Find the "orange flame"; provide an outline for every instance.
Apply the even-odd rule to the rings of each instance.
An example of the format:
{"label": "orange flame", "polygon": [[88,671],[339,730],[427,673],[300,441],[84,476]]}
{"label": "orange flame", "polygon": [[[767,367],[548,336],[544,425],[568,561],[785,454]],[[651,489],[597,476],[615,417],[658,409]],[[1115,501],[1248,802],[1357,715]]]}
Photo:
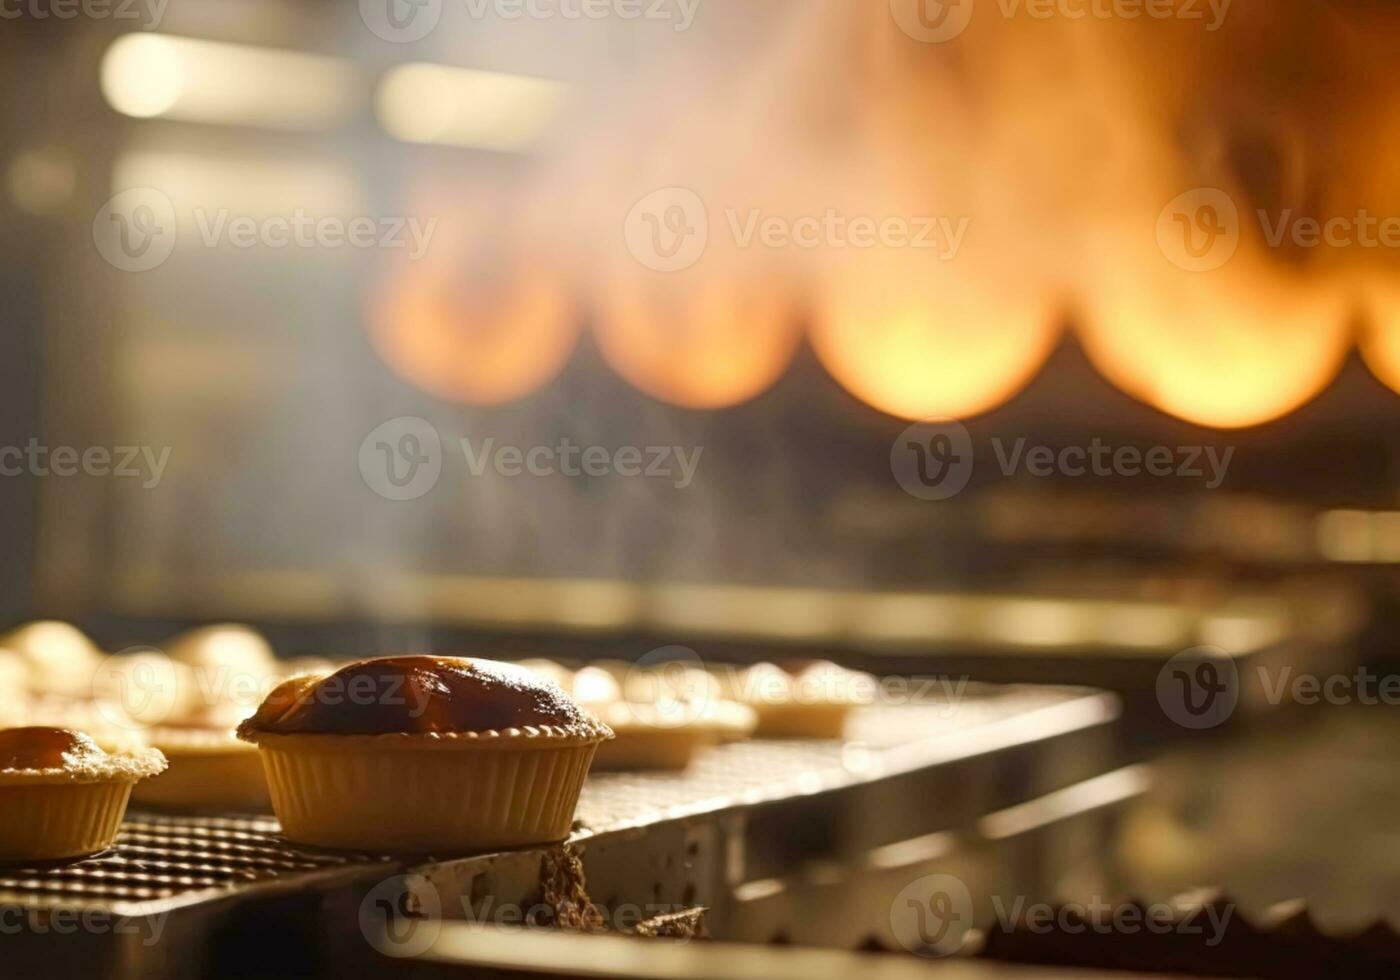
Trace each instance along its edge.
{"label": "orange flame", "polygon": [[670,403],[693,409],[713,409],[732,406],[754,398],[772,385],[787,367],[801,335],[785,291],[761,286],[748,279],[718,275],[701,280],[685,278],[650,284],[639,278],[615,278],[609,292],[601,298],[595,332],[602,354],[611,367],[640,390]]}
{"label": "orange flame", "polygon": [[1201,425],[1229,430],[1267,423],[1296,410],[1324,390],[1337,376],[1349,347],[1348,306],[1343,292],[1241,253],[1222,269],[1197,273],[1167,267],[1162,258],[1123,262],[1113,273],[1101,275],[1085,291],[1087,312],[1079,331],[1091,360],[1110,381],[1131,395],[1177,417]]}
{"label": "orange flame", "polygon": [[945,262],[932,261],[917,268],[888,261],[888,257],[831,277],[810,334],[814,349],[827,370],[848,392],[877,409],[902,418],[962,418],[984,413],[1005,402],[1025,386],[1042,365],[1060,334],[1056,305],[1049,293],[986,289]]}
{"label": "orange flame", "polygon": [[544,385],[560,371],[575,347],[578,332],[577,313],[568,289],[546,277],[513,272],[502,285],[463,285],[450,268],[405,265],[390,281],[371,311],[371,333],[378,351],[391,368],[407,380],[442,398],[477,405],[492,405],[519,399]]}
{"label": "orange flame", "polygon": [[1393,280],[1385,283],[1376,282],[1368,291],[1368,325],[1362,337],[1361,349],[1364,359],[1372,372],[1389,387],[1400,394],[1400,283]]}

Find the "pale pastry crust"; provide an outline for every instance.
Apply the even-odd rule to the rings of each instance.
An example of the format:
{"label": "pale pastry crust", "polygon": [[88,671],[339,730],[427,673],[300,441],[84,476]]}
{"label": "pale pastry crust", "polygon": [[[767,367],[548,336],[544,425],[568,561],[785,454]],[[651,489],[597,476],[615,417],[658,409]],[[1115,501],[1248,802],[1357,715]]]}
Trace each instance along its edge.
{"label": "pale pastry crust", "polygon": [[162,726],[148,729],[146,734],[151,746],[170,756],[176,754],[226,754],[231,752],[245,754],[256,752],[256,746],[237,738],[232,729],[224,730]]}

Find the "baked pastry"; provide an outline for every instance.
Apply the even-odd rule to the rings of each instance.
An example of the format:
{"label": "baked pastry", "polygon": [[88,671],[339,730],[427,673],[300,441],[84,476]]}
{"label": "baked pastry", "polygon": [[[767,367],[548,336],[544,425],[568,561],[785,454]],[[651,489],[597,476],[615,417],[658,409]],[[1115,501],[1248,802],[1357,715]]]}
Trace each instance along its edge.
{"label": "baked pastry", "polygon": [[617,737],[601,746],[594,764],[599,771],[648,770],[680,771],[686,769],[705,746],[746,737],[755,728],[756,716],[752,709],[718,698],[710,699],[707,684],[697,686],[685,681],[672,683],[665,680],[670,675],[660,670],[631,670],[620,685],[612,669],[591,665],[574,673],[570,689],[573,696],[612,728]]}
{"label": "baked pastry", "polygon": [[141,805],[180,811],[211,810],[225,811],[268,810],[270,802],[263,765],[256,747],[237,738],[232,726],[200,725],[162,725],[147,731],[148,742],[167,758],[169,766],[162,774],[138,784],[132,794],[133,801]]}
{"label": "baked pastry", "polygon": [[597,748],[613,733],[552,683],[516,665],[466,658],[404,656],[354,662],[328,675],[293,678],[275,688],[254,716],[239,726],[238,737],[258,745],[267,776],[273,807],[289,839],[325,847],[408,852],[465,852],[551,842],[568,837],[576,803]]}
{"label": "baked pastry", "polygon": [[115,840],[133,786],[140,780],[161,772],[166,762],[158,751],[146,748],[110,755],[84,734],[66,729],[43,727],[0,729],[0,861],[54,860],[78,857],[104,850]]}
{"label": "baked pastry", "polygon": [[192,671],[196,704],[212,707],[222,704],[244,705],[250,714],[281,678],[282,670],[270,645],[256,630],[238,624],[217,624],[192,629],[172,639],[167,645],[169,656]]}
{"label": "baked pastry", "polygon": [[28,668],[20,655],[9,650],[0,649],[0,709],[17,706],[23,703],[29,692]]}
{"label": "baked pastry", "polygon": [[567,667],[555,661],[544,659],[528,659],[517,662],[521,667],[533,671],[556,684],[566,691],[570,691],[574,672]]}
{"label": "baked pastry", "polygon": [[278,672],[281,679],[285,679],[310,674],[324,674],[332,672],[338,664],[328,659],[319,657],[300,657],[283,660],[278,662]]}
{"label": "baked pastry", "polygon": [[193,711],[201,701],[193,668],[157,651],[148,650],[105,657],[94,673],[92,683],[92,697],[98,703],[113,710],[103,712],[119,725],[124,718],[138,726],[155,726]]}
{"label": "baked pastry", "polygon": [[0,648],[14,651],[24,660],[28,674],[28,685],[31,692],[81,698],[89,696],[93,674],[101,662],[102,654],[86,635],[68,623],[56,621],[37,621],[19,627],[0,639]]}
{"label": "baked pastry", "polygon": [[867,674],[851,671],[826,661],[813,661],[786,669],[770,663],[761,663],[751,667],[721,675],[723,684],[731,695],[757,713],[756,736],[774,738],[811,738],[838,739],[843,737],[846,723],[853,707],[873,701],[876,684],[874,678]]}

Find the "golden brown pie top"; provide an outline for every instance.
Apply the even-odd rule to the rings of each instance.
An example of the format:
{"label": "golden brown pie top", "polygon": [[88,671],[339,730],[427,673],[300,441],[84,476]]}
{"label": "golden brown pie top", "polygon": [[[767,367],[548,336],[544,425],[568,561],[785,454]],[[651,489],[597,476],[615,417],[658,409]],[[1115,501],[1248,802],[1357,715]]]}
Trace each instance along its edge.
{"label": "golden brown pie top", "polygon": [[372,659],[349,664],[327,675],[291,678],[274,689],[254,715],[239,726],[238,737],[255,742],[260,734],[380,735],[387,734],[508,733],[513,730],[548,735],[605,738],[611,733],[553,683],[526,668],[488,660],[418,655]]}
{"label": "golden brown pie top", "polygon": [[0,731],[0,769],[23,770],[38,770],[63,768],[83,758],[101,752],[90,737],[70,730],[42,727],[27,727]]}
{"label": "golden brown pie top", "polygon": [[147,748],[111,754],[105,751],[88,735],[69,729],[49,727],[20,727],[0,730],[0,782],[64,781],[93,782],[104,780],[136,780],[159,773],[167,766],[164,757],[157,751]]}

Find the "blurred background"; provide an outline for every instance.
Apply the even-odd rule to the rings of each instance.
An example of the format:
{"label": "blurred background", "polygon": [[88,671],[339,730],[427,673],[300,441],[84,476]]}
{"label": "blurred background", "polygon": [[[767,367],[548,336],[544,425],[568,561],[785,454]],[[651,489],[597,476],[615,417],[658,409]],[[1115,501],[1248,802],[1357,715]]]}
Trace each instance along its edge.
{"label": "blurred background", "polygon": [[[735,660],[818,655],[872,670],[1112,688],[1128,704],[1129,756],[1155,760],[1160,777],[1111,845],[1146,890],[1220,883],[1264,903],[1297,897],[1361,920],[1400,909],[1393,699],[1269,697],[1280,677],[1393,676],[1400,514],[1400,14],[1388,0],[1211,4],[1169,0],[1134,15],[1100,4],[659,0],[594,8],[585,3],[146,0],[94,8],[31,0],[7,6],[0,27],[0,445],[1,623],[63,617],[114,651],[214,619],[253,623],[287,656],[357,656],[401,650],[633,658],[668,643]],[[1187,731],[1164,713],[1158,683],[1174,655],[1205,645],[1240,664],[1245,710],[1210,732]],[[109,450],[66,475],[57,448]]]}

